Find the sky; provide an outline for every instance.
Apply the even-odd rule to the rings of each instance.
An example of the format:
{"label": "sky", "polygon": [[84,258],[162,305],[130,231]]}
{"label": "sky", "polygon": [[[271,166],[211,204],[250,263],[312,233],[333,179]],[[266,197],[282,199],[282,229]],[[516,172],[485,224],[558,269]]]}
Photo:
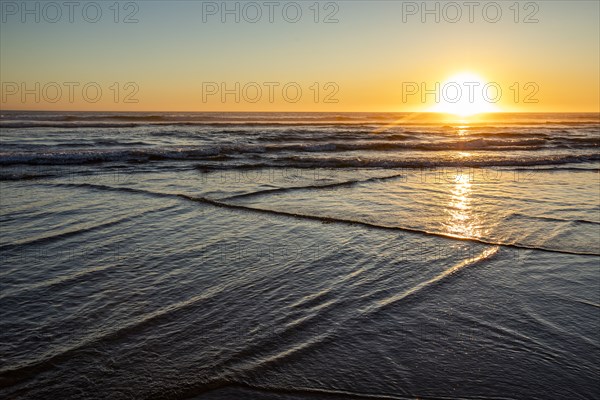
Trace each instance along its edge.
{"label": "sky", "polygon": [[[499,1],[495,2],[309,1],[292,2],[264,1],[205,2],[201,1],[73,2],[72,9],[63,2],[3,2],[0,30],[1,109],[155,111],[375,111],[393,112],[445,110],[457,102],[463,105],[472,90],[473,99],[461,109],[466,112],[481,109],[524,112],[600,112],[600,1]],[[473,77],[467,82],[456,77]]]}

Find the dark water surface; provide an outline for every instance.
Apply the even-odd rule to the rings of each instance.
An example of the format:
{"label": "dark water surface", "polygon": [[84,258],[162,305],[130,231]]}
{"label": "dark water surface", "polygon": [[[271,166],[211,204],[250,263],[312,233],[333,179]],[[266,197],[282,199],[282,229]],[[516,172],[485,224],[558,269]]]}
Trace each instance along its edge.
{"label": "dark water surface", "polygon": [[408,398],[463,399],[600,399],[600,124],[598,114],[501,114],[470,121],[446,121],[437,116],[409,114],[173,114],[32,113],[3,111],[0,121],[0,397],[17,399],[187,399],[401,399]]}

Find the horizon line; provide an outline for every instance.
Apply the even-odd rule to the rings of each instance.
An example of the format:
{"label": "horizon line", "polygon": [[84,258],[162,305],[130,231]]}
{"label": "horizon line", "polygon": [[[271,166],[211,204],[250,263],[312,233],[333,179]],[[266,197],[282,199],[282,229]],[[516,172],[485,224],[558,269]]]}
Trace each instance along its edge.
{"label": "horizon line", "polygon": [[[304,110],[300,111],[223,111],[185,110],[133,110],[129,111],[123,110],[48,110],[26,109],[7,109],[5,110],[0,110],[0,113],[9,112],[43,112],[94,113],[150,113],[152,112],[161,113],[249,113],[259,114],[260,113],[290,113],[335,114],[377,113],[400,114],[430,114],[455,115],[451,113],[433,111],[308,111]],[[600,114],[600,109],[595,111],[504,111],[482,112],[471,116],[494,114],[553,114],[558,113],[581,114]]]}

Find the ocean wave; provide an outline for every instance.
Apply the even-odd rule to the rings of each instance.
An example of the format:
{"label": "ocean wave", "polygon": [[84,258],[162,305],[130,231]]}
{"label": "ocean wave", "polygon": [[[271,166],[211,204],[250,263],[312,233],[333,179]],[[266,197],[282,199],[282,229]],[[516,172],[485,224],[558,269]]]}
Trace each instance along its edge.
{"label": "ocean wave", "polygon": [[211,298],[224,288],[213,288],[212,290],[198,294],[178,303],[166,305],[154,311],[142,315],[117,327],[110,331],[102,331],[89,334],[68,345],[48,351],[40,357],[32,361],[0,369],[0,388],[8,387],[28,379],[37,374],[52,368],[56,363],[66,359],[79,350],[91,347],[100,343],[110,342],[139,331],[145,327],[155,325],[158,321],[174,319],[183,310],[195,307]]}
{"label": "ocean wave", "polygon": [[553,217],[535,216],[528,215],[520,213],[513,213],[506,217],[506,220],[519,219],[540,220],[554,222],[573,224],[581,224],[600,225],[600,221],[594,221],[583,219],[569,219]]}
{"label": "ocean wave", "polygon": [[600,161],[600,153],[591,153],[593,154],[575,155],[543,156],[532,158],[506,158],[472,159],[425,158],[417,159],[389,159],[358,157],[318,157],[296,156],[267,159],[249,164],[225,165],[198,165],[197,168],[208,169],[238,169],[275,167],[286,168],[331,168],[335,169],[352,168],[421,168],[444,167],[517,167],[586,163]]}
{"label": "ocean wave", "polygon": [[[515,158],[510,152],[515,150],[532,152],[536,150],[549,150],[537,140],[509,141],[490,141],[481,139],[473,141],[449,141],[438,143],[402,143],[385,141],[337,142],[281,144],[234,143],[217,145],[154,146],[133,147],[137,145],[115,148],[117,142],[112,142],[109,148],[92,149],[88,146],[82,149],[63,148],[58,150],[36,151],[10,151],[0,152],[0,166],[21,164],[30,165],[50,165],[83,164],[121,161],[122,162],[140,162],[158,160],[200,160],[214,158],[218,156],[237,156],[238,160],[259,165],[310,167],[419,167],[433,164],[475,166],[524,166],[588,162],[600,160],[600,154],[596,152],[590,153],[549,155],[545,153],[540,155]],[[403,150],[450,152],[454,151],[497,150],[496,154],[490,155],[485,159],[478,158],[468,159],[452,157],[435,157],[424,156],[409,158],[412,154]],[[346,156],[331,156],[331,154],[342,154],[346,152],[364,152],[359,155],[353,154]],[[399,150],[398,157],[390,159],[388,153]],[[386,152],[388,158],[382,159],[376,152]],[[302,153],[316,153],[320,156],[309,156]],[[254,157],[264,153],[265,157]],[[223,163],[222,167],[228,167],[227,163]]]}
{"label": "ocean wave", "polygon": [[117,122],[105,121],[79,121],[75,122],[69,121],[0,121],[0,128],[9,129],[38,128],[127,128],[147,126],[193,126],[200,127],[204,126],[209,127],[237,127],[241,126],[256,127],[283,126],[364,126],[364,121],[349,121],[345,122],[335,121],[236,121],[229,120],[219,121],[180,121],[158,120],[160,121]]}
{"label": "ocean wave", "polygon": [[334,217],[297,213],[290,211],[284,211],[260,208],[229,202],[225,200],[194,196],[182,193],[164,193],[143,189],[116,187],[98,184],[82,183],[71,184],[66,183],[49,184],[58,187],[76,187],[107,191],[128,192],[162,198],[179,198],[194,202],[221,208],[286,217],[317,221],[324,223],[334,223],[390,231],[402,231],[421,235],[430,236],[460,241],[464,241],[486,245],[548,252],[586,256],[600,256],[600,253],[576,251],[562,248],[553,248],[510,242],[505,242],[480,238],[459,236],[448,233],[408,227],[387,225],[373,222]]}
{"label": "ocean wave", "polygon": [[62,151],[34,152],[8,152],[0,153],[0,165],[13,165],[18,164],[45,165],[86,164],[116,161],[131,162],[137,161],[160,160],[177,160],[196,159],[204,157],[219,155],[222,150],[218,147],[189,147],[185,148],[177,147],[172,148],[122,149],[109,150],[105,149],[101,150],[84,150]]}
{"label": "ocean wave", "polygon": [[299,190],[316,190],[329,189],[337,187],[345,187],[352,186],[363,183],[378,182],[401,178],[405,176],[404,174],[396,174],[392,175],[375,177],[359,180],[360,179],[316,185],[288,187],[281,188],[269,189],[241,194],[228,197],[222,200],[231,200],[272,194],[289,192]]}
{"label": "ocean wave", "polygon": [[442,122],[449,118],[431,113],[402,113],[392,114],[370,113],[195,113],[92,113],[68,114],[41,112],[37,113],[11,112],[3,112],[0,118],[0,128],[27,128],[128,127],[162,125],[217,126],[314,126],[318,125],[329,126],[350,126],[371,125],[383,130],[395,127],[411,126],[434,127],[445,131],[459,129],[467,131],[478,130],[490,131],[497,130],[505,130],[509,127],[548,129],[558,129],[585,128],[597,131],[600,125],[600,118],[598,114],[575,114],[565,115],[564,118],[547,119],[537,114],[509,114],[503,113],[488,115],[480,120],[471,121],[466,125],[461,122]]}
{"label": "ocean wave", "polygon": [[0,124],[0,128],[5,129],[17,129],[40,128],[68,128],[72,129],[77,128],[131,128],[145,125],[138,123],[126,123],[104,122],[71,122],[35,121],[2,121]]}

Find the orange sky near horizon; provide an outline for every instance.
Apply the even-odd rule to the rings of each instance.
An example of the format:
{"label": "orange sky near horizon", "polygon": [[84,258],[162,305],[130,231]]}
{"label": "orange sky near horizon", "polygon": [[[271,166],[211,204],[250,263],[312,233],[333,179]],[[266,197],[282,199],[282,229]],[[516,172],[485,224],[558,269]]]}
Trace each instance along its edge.
{"label": "orange sky near horizon", "polygon": [[[237,13],[221,15],[220,10],[206,9],[205,2],[159,2],[139,3],[134,23],[123,23],[127,9],[117,16],[106,8],[102,19],[92,24],[75,12],[73,21],[47,22],[48,14],[40,10],[41,22],[21,21],[19,11],[3,9],[0,40],[1,106],[3,110],[140,111],[250,111],[421,112],[445,110],[468,113],[484,110],[511,112],[600,112],[600,3],[593,1],[568,1],[538,2],[535,9],[527,2],[500,2],[500,10],[472,10],[447,8],[444,3],[432,2],[422,11],[420,2],[350,1],[319,3],[318,11],[301,2],[301,18],[292,23],[290,16],[274,10],[271,23],[263,9],[263,18],[253,23],[243,1]],[[478,82],[455,81],[451,78],[467,73],[478,78]],[[462,91],[458,107],[452,105],[459,87]],[[465,104],[471,90],[478,100]],[[482,2],[484,8],[493,2]]]}

